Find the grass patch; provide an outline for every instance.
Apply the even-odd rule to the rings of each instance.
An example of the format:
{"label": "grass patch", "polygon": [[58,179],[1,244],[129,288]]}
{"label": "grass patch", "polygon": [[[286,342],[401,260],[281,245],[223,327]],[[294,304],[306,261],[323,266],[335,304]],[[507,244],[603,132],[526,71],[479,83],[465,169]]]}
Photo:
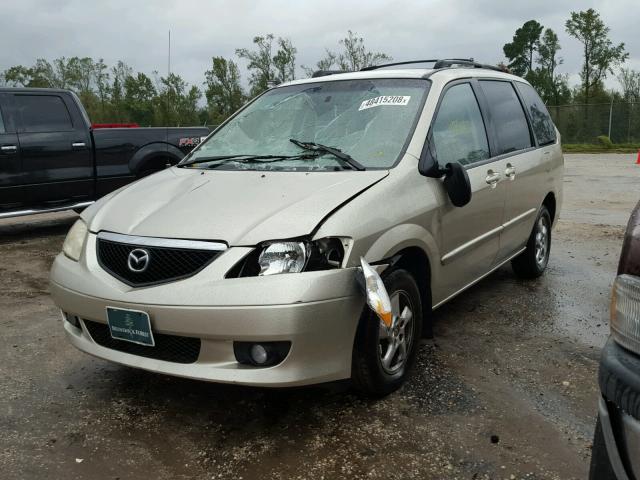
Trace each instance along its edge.
{"label": "grass patch", "polygon": [[562,144],[562,148],[565,153],[637,153],[640,149],[640,144],[612,144],[610,148],[603,145],[593,144]]}

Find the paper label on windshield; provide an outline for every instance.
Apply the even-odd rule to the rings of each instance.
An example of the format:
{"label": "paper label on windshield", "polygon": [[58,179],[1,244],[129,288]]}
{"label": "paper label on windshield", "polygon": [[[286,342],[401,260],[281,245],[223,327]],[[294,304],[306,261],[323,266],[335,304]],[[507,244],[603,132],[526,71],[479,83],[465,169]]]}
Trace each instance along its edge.
{"label": "paper label on windshield", "polygon": [[359,111],[375,107],[387,105],[406,106],[410,100],[411,96],[379,96],[368,100],[363,101],[359,107]]}

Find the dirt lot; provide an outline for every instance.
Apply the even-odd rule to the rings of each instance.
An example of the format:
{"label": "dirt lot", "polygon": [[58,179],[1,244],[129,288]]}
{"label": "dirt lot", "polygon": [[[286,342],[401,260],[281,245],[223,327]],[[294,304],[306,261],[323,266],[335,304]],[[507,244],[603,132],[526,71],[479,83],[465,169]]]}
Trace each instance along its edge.
{"label": "dirt lot", "polygon": [[596,375],[598,355],[608,333],[607,317],[608,299],[626,220],[639,195],[640,166],[634,166],[634,155],[566,155],[565,202],[554,238],[549,269],[543,278],[533,282],[518,281],[507,266],[436,312],[435,340],[424,340],[414,378],[399,392],[381,401],[364,401],[341,386],[287,390],[263,390],[202,383],[158,375],[116,366],[75,351],[64,339],[58,312],[48,296],[47,271],[76,215],[62,214],[1,221],[0,226],[0,449],[0,477],[5,479],[74,478],[108,479],[253,478],[374,478],[471,479],[494,478],[586,478],[597,399]]}

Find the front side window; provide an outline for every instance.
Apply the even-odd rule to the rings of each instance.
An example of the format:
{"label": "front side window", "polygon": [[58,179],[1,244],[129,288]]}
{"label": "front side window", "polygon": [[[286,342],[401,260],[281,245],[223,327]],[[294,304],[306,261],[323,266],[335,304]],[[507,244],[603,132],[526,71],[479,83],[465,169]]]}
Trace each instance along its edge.
{"label": "front side window", "polygon": [[530,113],[533,131],[538,141],[539,145],[547,145],[555,142],[556,138],[556,132],[554,124],[542,100],[533,88],[528,84],[517,82],[516,85]]}
{"label": "front side window", "polygon": [[466,82],[449,88],[444,95],[432,127],[432,143],[438,163],[443,166],[452,162],[457,162],[463,165],[467,165],[490,158],[486,132],[479,106],[471,85]]}
{"label": "front side window", "polygon": [[71,117],[61,97],[53,95],[15,95],[15,105],[22,119],[23,130],[30,133],[71,131],[73,128]]}
{"label": "front side window", "polygon": [[528,148],[532,146],[530,134],[525,114],[513,86],[510,82],[497,81],[480,81],[484,92],[493,118],[497,139],[499,144],[497,155],[508,153]]}
{"label": "front side window", "polygon": [[334,155],[321,150],[306,150],[290,140],[307,144],[313,143],[337,149],[351,157],[365,168],[390,168],[397,162],[407,140],[411,135],[427,94],[430,82],[420,79],[364,79],[360,80],[338,80],[279,87],[267,92],[233,118],[182,162],[196,168],[280,170],[332,170],[349,168]]}

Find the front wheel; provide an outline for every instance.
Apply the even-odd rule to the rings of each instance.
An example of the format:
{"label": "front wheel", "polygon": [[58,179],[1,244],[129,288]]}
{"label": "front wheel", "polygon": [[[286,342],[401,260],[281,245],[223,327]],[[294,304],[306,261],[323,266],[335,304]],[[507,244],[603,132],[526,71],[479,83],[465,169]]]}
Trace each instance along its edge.
{"label": "front wheel", "polygon": [[539,212],[525,249],[522,253],[512,260],[511,264],[516,275],[522,278],[530,279],[539,277],[543,274],[547,266],[549,258],[551,243],[551,217],[546,206],[543,205]]}
{"label": "front wheel", "polygon": [[397,269],[384,276],[384,283],[391,299],[393,323],[390,329],[366,306],[363,312],[357,330],[353,352],[352,367],[352,380],[357,390],[368,396],[379,397],[387,395],[399,388],[406,379],[415,359],[420,339],[423,319],[420,293],[416,282],[411,274],[405,270]]}

